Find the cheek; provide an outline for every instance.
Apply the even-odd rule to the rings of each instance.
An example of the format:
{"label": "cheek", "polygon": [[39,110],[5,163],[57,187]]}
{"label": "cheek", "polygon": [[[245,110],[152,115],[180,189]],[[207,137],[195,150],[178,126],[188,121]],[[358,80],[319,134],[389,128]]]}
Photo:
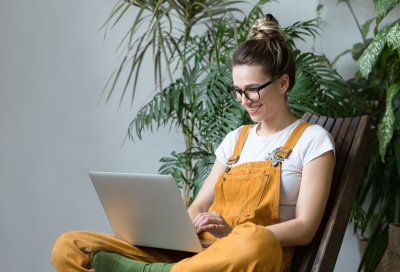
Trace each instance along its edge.
{"label": "cheek", "polygon": [[265,102],[271,102],[278,101],[280,96],[278,92],[274,90],[269,90],[264,93],[260,94],[260,100],[261,100]]}
{"label": "cheek", "polygon": [[286,98],[285,94],[280,93],[278,90],[272,90],[274,91],[266,92],[266,93],[261,95],[260,98],[260,102],[263,104],[268,105],[268,109],[269,108],[281,107],[282,105],[286,105]]}

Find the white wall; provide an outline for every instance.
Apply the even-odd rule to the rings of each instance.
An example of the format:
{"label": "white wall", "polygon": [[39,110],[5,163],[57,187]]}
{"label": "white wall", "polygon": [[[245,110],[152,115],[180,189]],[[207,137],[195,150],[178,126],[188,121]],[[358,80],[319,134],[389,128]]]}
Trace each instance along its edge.
{"label": "white wall", "polygon": [[[15,1],[0,0],[0,209],[0,255],[1,271],[53,271],[49,258],[53,242],[59,234],[67,230],[77,229],[100,231],[111,231],[108,223],[87,174],[88,170],[123,171],[156,173],[159,166],[158,159],[172,150],[180,150],[182,146],[180,138],[174,131],[170,134],[165,131],[145,135],[145,140],[134,144],[128,142],[122,146],[128,125],[137,107],[130,111],[128,102],[118,109],[117,99],[106,106],[103,98],[97,106],[104,84],[118,62],[115,48],[122,34],[119,29],[103,43],[103,31],[98,31],[112,9],[114,1],[98,0],[80,1],[76,0],[62,1],[57,0]],[[138,104],[142,104],[148,95],[145,91],[153,89],[152,78],[149,73],[148,78],[142,78]]]}
{"label": "white wall", "polygon": [[[53,242],[60,233],[74,229],[100,231],[111,231],[106,218],[87,175],[88,170],[133,171],[155,173],[159,167],[158,159],[174,150],[181,150],[183,146],[181,138],[175,131],[161,130],[153,134],[146,133],[143,141],[134,143],[128,142],[122,145],[128,125],[135,112],[148,96],[148,90],[154,89],[151,65],[146,64],[149,71],[141,80],[137,101],[131,110],[127,102],[118,109],[116,98],[105,106],[104,99],[97,105],[104,83],[118,62],[118,55],[115,51],[116,46],[127,27],[126,20],[103,41],[103,31],[98,30],[112,9],[114,1],[98,0],[77,1],[41,0],[0,0],[0,231],[0,255],[1,271],[52,271],[49,258]],[[327,53],[331,57],[353,44],[354,30],[352,22],[338,20],[338,14],[345,11],[344,7],[329,4],[323,15],[328,22],[324,36],[317,42],[317,49]],[[315,15],[315,8],[318,1],[294,1],[282,0],[271,5],[271,10],[284,26],[299,20],[312,19]],[[345,237],[345,245],[339,258],[337,271],[354,271],[359,259],[352,235]],[[353,69],[350,64],[344,63],[344,71]],[[364,10],[370,12],[371,6]]]}

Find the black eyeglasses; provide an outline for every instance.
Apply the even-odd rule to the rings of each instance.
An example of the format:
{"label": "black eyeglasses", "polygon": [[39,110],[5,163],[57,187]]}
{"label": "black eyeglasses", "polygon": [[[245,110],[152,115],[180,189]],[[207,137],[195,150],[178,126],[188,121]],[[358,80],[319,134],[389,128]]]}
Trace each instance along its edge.
{"label": "black eyeglasses", "polygon": [[273,83],[274,79],[270,80],[264,84],[263,84],[258,87],[253,87],[247,88],[243,90],[239,89],[240,88],[231,87],[229,91],[230,95],[237,101],[241,103],[243,94],[249,100],[253,102],[257,102],[260,98],[260,91],[268,86]]}

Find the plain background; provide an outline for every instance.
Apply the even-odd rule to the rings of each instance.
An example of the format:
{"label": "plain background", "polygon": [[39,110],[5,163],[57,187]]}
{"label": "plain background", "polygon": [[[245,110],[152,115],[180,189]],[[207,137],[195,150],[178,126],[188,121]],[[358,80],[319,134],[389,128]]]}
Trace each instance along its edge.
{"label": "plain background", "polygon": [[[108,16],[115,1],[98,0],[70,1],[50,0],[0,0],[0,218],[0,255],[1,271],[15,272],[20,271],[54,271],[49,260],[54,239],[67,230],[87,230],[107,232],[111,230],[88,176],[88,170],[156,173],[160,164],[157,160],[175,150],[183,150],[183,140],[176,130],[162,129],[145,135],[142,141],[124,142],[127,129],[139,106],[144,104],[154,92],[152,61],[150,57],[144,65],[146,72],[142,74],[135,103],[131,108],[127,99],[119,108],[117,95],[106,105],[102,90],[106,81],[120,60],[120,52],[116,52],[117,45],[129,26],[129,20],[123,20],[103,41],[104,31],[99,29]],[[350,13],[343,4],[338,6],[335,1],[321,1],[326,5],[322,14],[323,32],[314,45],[316,53],[324,52],[331,59],[361,39]],[[283,26],[302,20],[311,19],[316,16],[315,8],[320,1],[296,1],[283,0],[268,5],[267,11],[274,14]],[[359,261],[358,249],[355,238],[349,228],[337,264],[336,271],[355,271]],[[362,23],[373,15],[372,1],[354,0],[353,5]],[[339,71],[347,78],[356,70],[349,56],[339,61]],[[311,48],[310,43],[302,45],[305,49]]]}

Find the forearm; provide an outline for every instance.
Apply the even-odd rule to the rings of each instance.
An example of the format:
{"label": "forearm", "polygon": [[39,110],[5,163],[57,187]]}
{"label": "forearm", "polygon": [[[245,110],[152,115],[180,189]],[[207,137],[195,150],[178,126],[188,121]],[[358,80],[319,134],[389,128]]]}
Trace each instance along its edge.
{"label": "forearm", "polygon": [[212,204],[214,199],[214,188],[218,178],[225,170],[225,165],[224,165],[217,161],[215,161],[211,171],[200,190],[197,196],[190,207],[188,208],[188,212],[190,217],[193,221],[199,213],[207,212],[209,208]]}
{"label": "forearm", "polygon": [[314,235],[315,230],[300,220],[296,219],[295,219],[273,225],[271,225],[266,227],[273,233],[280,242],[282,247],[294,246],[305,245],[309,243],[312,239]]}

